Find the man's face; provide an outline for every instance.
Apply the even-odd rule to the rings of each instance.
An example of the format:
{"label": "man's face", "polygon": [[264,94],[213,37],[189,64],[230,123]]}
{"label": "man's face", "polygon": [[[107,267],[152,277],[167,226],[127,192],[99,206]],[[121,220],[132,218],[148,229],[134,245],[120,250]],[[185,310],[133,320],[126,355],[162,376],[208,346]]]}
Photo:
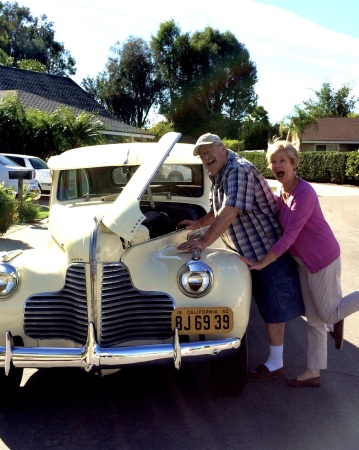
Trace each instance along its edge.
{"label": "man's face", "polygon": [[210,176],[215,176],[221,171],[224,166],[226,161],[227,151],[226,147],[222,144],[210,144],[201,146],[198,152],[199,157],[202,161],[203,165],[208,172]]}

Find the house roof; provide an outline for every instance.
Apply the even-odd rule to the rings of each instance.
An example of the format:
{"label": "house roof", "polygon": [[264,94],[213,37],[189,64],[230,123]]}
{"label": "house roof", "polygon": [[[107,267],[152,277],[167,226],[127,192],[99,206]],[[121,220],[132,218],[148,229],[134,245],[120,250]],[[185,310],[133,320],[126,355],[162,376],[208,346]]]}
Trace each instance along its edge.
{"label": "house roof", "polygon": [[346,117],[341,118],[324,118],[316,119],[316,123],[309,126],[305,129],[301,137],[302,143],[321,142],[351,143],[359,143],[359,117],[352,118]]}
{"label": "house roof", "polygon": [[141,137],[149,139],[154,139],[153,135],[147,131],[126,124],[118,120],[108,111],[93,99],[91,95],[84,90],[70,78],[13,68],[0,65],[0,99],[10,92],[16,92],[20,101],[23,105],[25,109],[34,108],[50,113],[53,112],[62,105],[71,108],[77,116],[83,111],[97,114],[99,117],[110,130],[105,134],[114,134],[135,137]]}

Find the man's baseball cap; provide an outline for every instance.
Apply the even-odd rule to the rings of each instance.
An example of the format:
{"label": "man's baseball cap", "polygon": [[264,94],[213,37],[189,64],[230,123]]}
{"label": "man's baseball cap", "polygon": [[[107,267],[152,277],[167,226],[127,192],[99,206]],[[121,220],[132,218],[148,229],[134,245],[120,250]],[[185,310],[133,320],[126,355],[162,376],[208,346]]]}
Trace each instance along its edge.
{"label": "man's baseball cap", "polygon": [[198,155],[198,151],[200,146],[204,145],[215,144],[224,144],[221,140],[218,135],[208,133],[199,137],[196,143],[196,145],[193,151],[193,155],[196,156]]}

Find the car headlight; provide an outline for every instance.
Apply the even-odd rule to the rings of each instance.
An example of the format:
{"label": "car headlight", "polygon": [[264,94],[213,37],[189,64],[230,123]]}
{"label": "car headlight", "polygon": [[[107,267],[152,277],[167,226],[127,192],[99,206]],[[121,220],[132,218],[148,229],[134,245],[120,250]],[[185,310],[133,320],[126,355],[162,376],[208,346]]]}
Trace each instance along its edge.
{"label": "car headlight", "polygon": [[183,265],[179,271],[178,278],[178,284],[181,291],[186,295],[192,297],[200,297],[207,294],[211,290],[213,283],[214,276],[211,268],[206,264],[202,261],[194,261],[192,260]]}
{"label": "car headlight", "polygon": [[20,278],[16,268],[9,264],[0,264],[0,299],[9,297],[14,294],[17,290],[19,286],[20,282]]}

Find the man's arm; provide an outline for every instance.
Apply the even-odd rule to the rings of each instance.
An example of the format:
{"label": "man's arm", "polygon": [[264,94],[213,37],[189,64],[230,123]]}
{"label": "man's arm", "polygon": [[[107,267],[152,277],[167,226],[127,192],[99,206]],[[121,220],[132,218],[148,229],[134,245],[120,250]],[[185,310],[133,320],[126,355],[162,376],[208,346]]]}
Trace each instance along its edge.
{"label": "man's arm", "polygon": [[201,218],[202,219],[196,220],[189,220],[187,219],[182,221],[177,224],[177,229],[184,227],[189,230],[194,230],[208,226],[212,224],[214,220],[214,215],[212,211],[211,211]]}
{"label": "man's arm", "polygon": [[[235,207],[225,206],[214,219],[210,226],[204,235],[199,239],[186,241],[178,246],[177,249],[182,250],[191,251],[196,248],[198,248],[202,250],[209,246],[221,236],[228,228],[240,212],[240,209]],[[202,223],[202,218],[201,220],[201,226],[207,226]]]}

